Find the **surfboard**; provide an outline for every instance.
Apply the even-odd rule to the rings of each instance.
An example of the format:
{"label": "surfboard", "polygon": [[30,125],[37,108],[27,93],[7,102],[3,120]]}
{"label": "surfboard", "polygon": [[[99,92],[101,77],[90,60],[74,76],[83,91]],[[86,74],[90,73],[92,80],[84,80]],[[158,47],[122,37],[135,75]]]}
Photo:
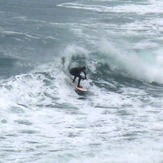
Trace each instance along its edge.
{"label": "surfboard", "polygon": [[85,92],[87,92],[87,89],[82,87],[76,87],[78,86],[74,87],[77,88],[75,89],[84,93]]}
{"label": "surfboard", "polygon": [[83,95],[87,93],[85,92],[89,91],[85,88],[83,87],[77,87],[77,82],[75,81],[76,82],[72,82],[72,78],[70,77],[67,78],[67,76],[65,79],[68,84],[73,87],[76,93],[80,95]]}
{"label": "surfboard", "polygon": [[87,91],[87,89],[82,87],[79,87],[75,86],[75,92],[80,95],[86,95]]}

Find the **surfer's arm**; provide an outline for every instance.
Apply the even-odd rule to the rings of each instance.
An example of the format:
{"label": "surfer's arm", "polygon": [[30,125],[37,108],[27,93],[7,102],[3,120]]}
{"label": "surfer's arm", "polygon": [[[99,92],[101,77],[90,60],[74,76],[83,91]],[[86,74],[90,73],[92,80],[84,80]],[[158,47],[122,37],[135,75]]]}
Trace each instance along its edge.
{"label": "surfer's arm", "polygon": [[87,80],[86,73],[84,70],[83,72],[85,76],[85,80],[86,78]]}

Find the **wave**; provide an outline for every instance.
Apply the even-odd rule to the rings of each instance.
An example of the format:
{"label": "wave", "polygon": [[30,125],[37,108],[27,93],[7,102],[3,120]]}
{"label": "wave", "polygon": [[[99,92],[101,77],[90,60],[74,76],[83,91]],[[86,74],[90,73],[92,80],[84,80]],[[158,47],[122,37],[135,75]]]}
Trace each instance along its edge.
{"label": "wave", "polygon": [[150,83],[152,82],[163,83],[163,76],[159,74],[163,74],[163,69],[162,56],[161,54],[163,49],[162,49],[155,51],[150,51],[144,52],[146,51],[138,52],[126,46],[125,42],[121,43],[120,42],[120,46],[116,46],[119,44],[115,44],[111,42],[104,40],[100,43],[99,52],[99,54],[103,61],[104,62],[109,66],[111,70],[119,73],[124,76],[134,79]]}
{"label": "wave", "polygon": [[25,38],[34,39],[38,39],[38,37],[30,35],[30,34],[23,33],[19,32],[11,31],[0,30],[0,36],[4,38],[8,38],[6,37],[13,38],[11,37],[16,38],[18,39],[19,38]]}
{"label": "wave", "polygon": [[[106,13],[112,12],[121,13],[129,13],[146,14],[152,13],[154,14],[158,13],[162,13],[161,5],[162,7],[163,5],[163,3],[161,1],[156,3],[151,1],[149,2],[137,2],[137,5],[124,2],[125,3],[117,3],[117,5],[116,6],[114,2],[110,2],[107,7],[105,2],[105,6],[103,5],[97,5],[81,3],[63,3],[58,5],[58,7],[63,7],[68,8],[90,10],[90,11]],[[148,9],[147,7],[148,4]]]}
{"label": "wave", "polygon": [[[24,100],[23,94],[28,97],[33,106],[36,106],[38,102],[43,104],[41,105],[59,105],[61,102],[66,103],[68,96],[77,97],[74,91],[72,95],[72,89],[65,79],[69,77],[68,71],[70,67],[79,66],[87,66],[88,80],[86,81],[82,81],[81,83],[99,93],[103,89],[110,92],[115,92],[120,93],[123,88],[141,89],[142,87],[146,88],[146,84],[149,87],[148,83],[154,84],[155,83],[162,87],[163,82],[163,78],[160,74],[162,73],[162,67],[163,65],[162,60],[161,51],[158,51],[157,55],[145,58],[133,51],[127,52],[127,47],[122,49],[114,44],[106,40],[102,40],[97,49],[89,50],[81,46],[73,45],[67,46],[60,56],[55,58],[52,62],[43,64],[42,66],[38,67],[28,73],[25,73],[25,70],[31,67],[26,67],[21,60],[13,58],[7,58],[1,57],[0,62],[5,63],[1,65],[1,72],[6,72],[2,70],[3,68],[7,70],[12,72],[12,77],[7,80],[5,79],[1,87],[10,94],[16,94],[17,99],[20,105],[29,105]],[[65,57],[65,65],[64,70],[61,61],[61,57]],[[21,65],[18,63],[22,63],[21,69],[24,74],[20,75],[22,71],[19,71]],[[6,89],[8,87],[13,88],[10,90]],[[13,71],[15,72],[15,76],[13,76]],[[53,103],[54,99],[58,101]],[[25,90],[24,85],[26,88]]]}
{"label": "wave", "polygon": [[106,81],[112,79],[113,77],[116,78],[119,76],[124,79],[127,80],[131,79],[132,80],[149,83],[158,83],[163,84],[163,77],[161,74],[163,73],[162,50],[162,49],[155,51],[141,51],[141,52],[133,50],[125,44],[125,42],[121,43],[120,41],[120,46],[117,46],[117,41],[116,44],[110,41],[106,40],[101,40],[98,47],[93,51],[86,50],[83,48],[72,45],[67,47],[65,55],[68,62],[66,62],[66,68],[70,67],[73,65],[78,65],[82,66],[83,64],[87,66],[88,68],[92,73],[92,77],[99,78],[97,77],[101,78]]}
{"label": "wave", "polygon": [[[12,112],[25,112],[29,110],[38,110],[42,108],[60,108],[64,109],[74,107],[72,108],[77,108],[84,103],[82,101],[73,99],[79,99],[82,97],[76,93],[70,83],[69,75],[66,70],[68,70],[69,66],[74,66],[73,62],[81,64],[85,64],[87,67],[88,77],[87,75],[88,80],[81,81],[81,85],[88,88],[89,92],[87,98],[81,98],[86,101],[84,102],[87,107],[113,107],[117,105],[118,108],[125,104],[123,99],[127,100],[127,105],[133,105],[133,98],[135,100],[134,105],[138,105],[138,102],[141,106],[141,100],[145,100],[151,102],[156,103],[155,98],[157,93],[157,97],[162,95],[162,85],[158,85],[148,84],[136,79],[126,75],[118,70],[112,70],[112,67],[107,62],[100,61],[99,56],[102,53],[89,53],[84,55],[75,53],[76,55],[69,58],[66,58],[66,62],[65,69],[61,62],[60,58],[56,59],[50,63],[39,66],[27,73],[16,75],[7,79],[1,81],[0,90],[1,94],[0,105],[3,111],[4,110],[12,109]],[[77,53],[77,49],[83,52],[82,49],[75,47]],[[94,56],[98,56],[98,62],[96,57]],[[128,95],[131,99],[127,99]],[[157,104],[160,102],[158,99]]]}

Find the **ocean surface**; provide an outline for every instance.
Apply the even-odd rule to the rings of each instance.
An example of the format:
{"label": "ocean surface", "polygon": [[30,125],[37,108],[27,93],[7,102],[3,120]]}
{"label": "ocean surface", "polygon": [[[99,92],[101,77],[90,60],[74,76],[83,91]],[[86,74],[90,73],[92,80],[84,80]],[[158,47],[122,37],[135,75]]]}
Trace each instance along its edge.
{"label": "ocean surface", "polygon": [[[163,43],[163,0],[62,0],[1,0],[0,3],[0,163],[163,163]],[[81,85],[89,90],[85,95],[76,94],[70,80],[68,69],[75,66],[87,66],[87,80],[81,81]],[[65,60],[64,66],[62,63],[63,56]]]}

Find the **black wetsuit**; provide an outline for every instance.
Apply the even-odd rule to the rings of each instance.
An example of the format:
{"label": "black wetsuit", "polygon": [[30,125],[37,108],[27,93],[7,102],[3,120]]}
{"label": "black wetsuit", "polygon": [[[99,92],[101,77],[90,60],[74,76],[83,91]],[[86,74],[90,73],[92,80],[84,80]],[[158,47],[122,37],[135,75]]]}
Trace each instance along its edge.
{"label": "black wetsuit", "polygon": [[[87,79],[86,78],[86,68],[84,67],[73,67],[75,68],[71,68],[69,72],[70,72],[70,74],[74,76],[73,82],[75,82],[76,77],[78,77],[79,78],[78,83],[78,85],[76,86],[81,87],[80,84],[81,79]],[[83,72],[85,76],[85,78],[84,78],[80,75],[81,73],[82,72]]]}

